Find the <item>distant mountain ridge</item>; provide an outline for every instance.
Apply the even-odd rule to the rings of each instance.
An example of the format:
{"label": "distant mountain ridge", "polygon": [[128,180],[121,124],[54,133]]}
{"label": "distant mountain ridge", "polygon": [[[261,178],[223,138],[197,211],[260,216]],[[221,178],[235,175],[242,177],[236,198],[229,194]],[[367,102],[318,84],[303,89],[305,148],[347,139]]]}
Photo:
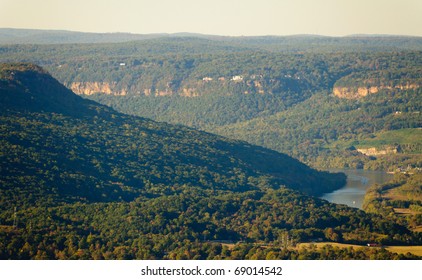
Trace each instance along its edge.
{"label": "distant mountain ridge", "polygon": [[156,38],[165,36],[165,34],[156,34],[146,35],[127,33],[93,33],[59,30],[49,30],[27,29],[0,28],[0,43],[19,44],[53,44],[76,43],[102,43],[123,42]]}
{"label": "distant mountain ridge", "polygon": [[[288,154],[320,169],[349,167],[393,170],[411,165],[418,166],[416,155],[402,163],[367,157],[356,151],[354,145],[345,145],[361,138],[371,138],[375,132],[420,127],[419,107],[420,101],[418,93],[421,84],[422,38],[395,36],[338,38],[332,37],[299,36],[227,37],[185,37],[198,34],[180,34],[176,37],[165,37],[121,43],[44,45],[38,44],[0,45],[0,61],[7,62],[19,61],[32,62],[43,66],[58,80],[76,93],[124,113],[172,123],[184,125],[261,145]],[[405,149],[417,153],[418,148],[409,148],[410,143],[395,143],[407,145]],[[315,100],[324,101],[314,108]],[[334,151],[340,155],[332,161]],[[343,121],[327,121],[327,117]],[[277,114],[290,117],[278,119]],[[355,116],[345,118],[349,113]]]}
{"label": "distant mountain ridge", "polygon": [[325,36],[321,35],[303,34],[280,36],[275,35],[261,36],[228,36],[201,34],[184,32],[174,33],[137,34],[121,32],[111,33],[104,33],[84,32],[61,30],[22,29],[12,28],[0,28],[0,44],[71,44],[104,43],[117,43],[164,38],[178,38],[182,37],[199,38],[215,41],[223,41],[229,43],[241,44],[245,46],[257,47],[257,44],[270,46],[277,45],[287,47],[291,46],[291,44],[306,43],[316,46],[343,46],[352,45],[360,47],[370,44],[382,48],[383,45],[401,49],[422,50],[422,37],[394,35],[387,35],[361,34],[338,37]]}

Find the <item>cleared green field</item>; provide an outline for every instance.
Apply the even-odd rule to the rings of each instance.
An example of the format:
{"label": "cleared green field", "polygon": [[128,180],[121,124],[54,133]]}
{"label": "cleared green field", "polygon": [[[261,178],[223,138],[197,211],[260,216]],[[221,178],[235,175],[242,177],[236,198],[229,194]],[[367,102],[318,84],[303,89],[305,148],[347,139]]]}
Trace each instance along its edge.
{"label": "cleared green field", "polygon": [[378,149],[387,146],[393,146],[400,145],[404,147],[406,153],[422,153],[422,129],[416,128],[410,128],[408,129],[403,129],[387,131],[380,132],[374,134],[372,138],[367,138],[359,140],[343,141],[339,140],[330,144],[329,147],[346,148],[353,146],[357,148],[368,148],[373,147]]}
{"label": "cleared green field", "polygon": [[385,145],[402,144],[415,144],[417,143],[422,144],[422,129],[414,128],[412,129],[404,129],[388,131],[383,132],[375,134],[375,137],[373,138],[361,140],[358,145],[364,147],[377,147]]}

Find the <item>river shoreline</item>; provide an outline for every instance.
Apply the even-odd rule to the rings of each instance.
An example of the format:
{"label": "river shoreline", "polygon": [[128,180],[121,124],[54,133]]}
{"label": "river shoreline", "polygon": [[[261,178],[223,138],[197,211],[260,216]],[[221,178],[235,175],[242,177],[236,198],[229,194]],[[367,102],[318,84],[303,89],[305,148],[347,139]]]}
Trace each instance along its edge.
{"label": "river shoreline", "polygon": [[392,179],[393,175],[388,173],[384,171],[362,170],[358,169],[331,169],[330,172],[344,172],[347,176],[347,180],[346,185],[339,189],[332,192],[323,194],[320,198],[327,200],[330,202],[340,204],[345,204],[351,207],[362,209],[363,201],[366,191],[371,185],[376,184],[382,184]]}

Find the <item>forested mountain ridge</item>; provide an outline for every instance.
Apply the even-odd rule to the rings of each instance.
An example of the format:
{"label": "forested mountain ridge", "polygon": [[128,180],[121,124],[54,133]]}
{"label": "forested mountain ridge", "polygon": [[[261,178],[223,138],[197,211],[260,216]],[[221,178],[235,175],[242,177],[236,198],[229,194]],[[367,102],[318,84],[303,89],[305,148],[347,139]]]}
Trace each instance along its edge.
{"label": "forested mountain ridge", "polygon": [[[393,69],[403,72],[417,68],[422,62],[420,52],[397,52],[381,53],[377,52],[347,53],[300,53],[292,52],[285,54],[253,50],[220,42],[210,42],[204,39],[186,38],[166,38],[118,44],[39,46],[35,45],[1,46],[0,59],[4,61],[24,61],[35,62],[42,65],[52,73],[54,77],[79,94],[88,94],[90,98],[112,106],[122,112],[148,117],[157,120],[183,124],[202,129],[207,129],[260,117],[273,115],[305,100],[318,91],[332,92],[337,83],[352,73],[364,76],[370,71],[389,72]],[[348,87],[360,86],[360,83],[353,84],[347,83]]]}
{"label": "forested mountain ridge", "polygon": [[[335,187],[344,180],[344,176],[318,172],[289,157],[270,150],[187,128],[120,114],[109,108],[76,96],[40,68],[30,64],[0,64],[1,144],[0,259],[236,259],[263,258],[313,258],[309,255],[289,249],[290,244],[315,238],[364,244],[370,242],[382,242],[388,244],[421,244],[421,237],[402,226],[345,206],[331,204],[325,201],[305,195],[303,191],[313,193]],[[402,256],[381,250],[356,252],[340,252],[338,258],[416,258],[412,255]],[[244,241],[230,249],[220,243],[224,239],[233,242]]]}
{"label": "forested mountain ridge", "polygon": [[[79,190],[92,197],[93,201],[103,200],[95,190],[100,190],[107,185],[120,195],[132,197],[152,184],[189,184],[193,182],[197,185],[207,189],[230,189],[234,191],[244,191],[257,188],[258,182],[267,183],[276,188],[284,185],[314,194],[319,194],[340,187],[344,182],[344,176],[320,173],[285,155],[239,141],[233,141],[217,136],[189,129],[120,114],[106,107],[78,97],[37,66],[24,64],[1,64],[1,105],[4,124],[3,129],[5,161],[3,165],[5,174],[12,175],[24,168],[35,171],[33,179],[38,180],[40,175],[49,184],[58,184],[58,180],[69,180],[79,183],[68,183],[70,189],[81,184],[92,190]],[[99,183],[102,187],[95,188],[89,180]],[[77,192],[73,194],[68,189],[62,191],[75,196],[81,196]],[[32,151],[35,158],[28,157],[26,151]],[[59,174],[50,174],[54,169]],[[83,183],[85,176],[88,180]],[[43,168],[39,166],[41,160]]]}
{"label": "forested mountain ridge", "polygon": [[381,91],[386,90],[390,91],[397,90],[403,91],[410,90],[415,90],[422,86],[422,67],[415,67],[413,68],[395,69],[379,71],[369,71],[365,73],[353,73],[342,78],[337,81],[336,82],[333,87],[333,92],[335,96],[342,98],[354,99],[364,97],[370,94],[375,94]]}
{"label": "forested mountain ridge", "polygon": [[3,110],[13,110],[27,112],[54,112],[73,116],[82,115],[91,115],[99,113],[93,110],[96,106],[99,110],[112,111],[105,107],[93,102],[87,102],[83,99],[72,92],[63,88],[54,78],[49,75],[47,71],[36,65],[23,63],[15,64],[3,64],[0,64],[0,85],[2,92],[1,97],[1,106]]}
{"label": "forested mountain ridge", "polygon": [[[110,44],[12,45],[0,45],[0,61],[30,61],[43,65],[54,77],[77,93],[113,108],[120,112],[187,126],[243,140],[285,153],[317,168],[366,168],[390,170],[420,165],[418,157],[420,142],[403,142],[387,141],[385,147],[364,147],[360,144],[389,131],[395,131],[399,134],[406,129],[417,129],[421,125],[419,112],[422,56],[419,38],[397,37],[358,37],[354,38],[298,37],[222,38],[165,36],[141,41]],[[394,159],[369,156],[358,152],[363,149],[372,148],[398,151]],[[408,50],[397,48],[398,41],[414,46]],[[282,121],[287,116],[288,122]]]}
{"label": "forested mountain ridge", "polygon": [[[230,137],[236,138],[284,152],[312,165],[321,168],[362,168],[395,171],[409,167],[415,168],[421,166],[422,145],[420,128],[422,124],[419,110],[422,106],[420,97],[421,89],[401,91],[397,90],[389,91],[384,90],[379,93],[358,99],[346,99],[334,98],[323,93],[316,94],[308,100],[297,105],[284,112],[239,123],[216,128],[213,132]],[[365,155],[364,149],[369,148],[379,150],[391,150],[383,155]]]}

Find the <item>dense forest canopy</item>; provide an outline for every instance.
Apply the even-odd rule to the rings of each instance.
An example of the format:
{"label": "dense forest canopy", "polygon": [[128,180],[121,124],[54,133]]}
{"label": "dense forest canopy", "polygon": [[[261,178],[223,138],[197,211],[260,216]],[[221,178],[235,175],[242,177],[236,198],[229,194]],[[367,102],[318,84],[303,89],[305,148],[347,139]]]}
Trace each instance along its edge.
{"label": "dense forest canopy", "polygon": [[[322,169],[334,167],[411,170],[420,169],[422,147],[420,131],[422,40],[416,37],[347,37],[341,38],[302,36],[276,37],[224,37],[189,34],[139,36],[131,34],[97,34],[21,31],[0,29],[0,68],[1,118],[1,173],[0,258],[5,259],[350,259],[413,259],[418,257],[393,253],[381,248],[360,249],[312,246],[298,249],[295,245],[302,242],[325,241],[364,245],[370,243],[389,245],[421,245],[422,235],[412,227],[419,224],[420,214],[408,219],[392,218],[388,202],[376,201],[372,205],[387,205],[386,209],[369,213],[309,197],[336,189],[344,183],[344,175],[316,171],[300,162]],[[200,132],[195,129],[216,133],[223,136]]]}
{"label": "dense forest canopy", "polygon": [[[304,37],[222,38],[208,37],[160,36],[139,41],[97,44],[0,45],[0,60],[35,62],[45,67],[58,80],[77,93],[125,113],[183,125],[243,140],[285,153],[319,169],[336,168],[354,168],[387,169],[391,171],[409,166],[420,167],[421,140],[407,142],[393,141],[394,136],[383,146],[371,147],[380,151],[389,150],[398,152],[387,156],[369,156],[360,152],[363,143],[369,143],[372,138],[389,131],[395,131],[399,134],[406,129],[418,129],[421,125],[420,109],[421,105],[420,95],[422,55],[419,38],[403,37],[367,37],[345,38]],[[398,48],[398,42],[409,47]]]}
{"label": "dense forest canopy", "polygon": [[[307,252],[291,250],[292,244],[316,238],[360,244],[368,242],[382,242],[386,244],[420,244],[421,237],[402,226],[356,209],[333,204],[304,194],[335,188],[345,179],[340,175],[317,172],[285,155],[259,147],[179,126],[175,126],[121,114],[109,108],[81,98],[62,86],[42,69],[30,64],[2,64],[0,74],[2,147],[1,158],[1,203],[0,252],[1,258],[74,259],[131,259],[183,259],[312,258]],[[339,251],[338,257],[370,258],[416,258],[390,253],[384,250],[366,251]],[[240,243],[229,250],[223,242]],[[322,251],[318,253],[322,259],[325,255]]]}

